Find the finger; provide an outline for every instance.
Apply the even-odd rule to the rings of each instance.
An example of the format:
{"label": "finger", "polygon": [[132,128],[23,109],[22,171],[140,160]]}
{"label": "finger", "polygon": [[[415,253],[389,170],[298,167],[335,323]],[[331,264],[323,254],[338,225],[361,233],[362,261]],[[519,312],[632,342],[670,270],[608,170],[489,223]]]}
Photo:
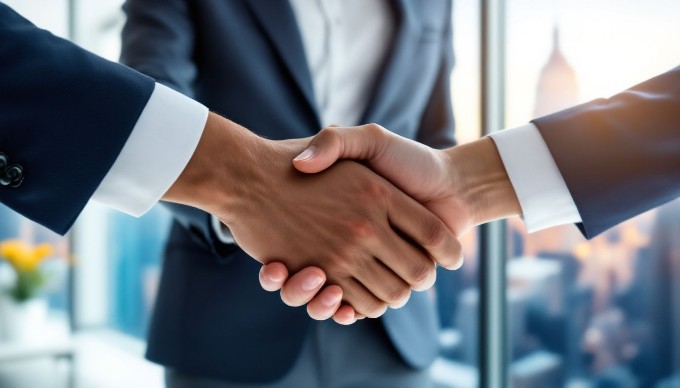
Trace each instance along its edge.
{"label": "finger", "polygon": [[314,137],[306,149],[293,160],[293,164],[300,172],[313,173],[319,172],[329,167],[339,159],[354,159],[369,160],[378,156],[382,148],[386,146],[389,137],[385,129],[375,124],[362,125],[364,126],[343,128],[339,127],[331,127],[325,128]]}
{"label": "finger", "polygon": [[307,311],[310,317],[316,320],[325,320],[330,318],[339,310],[343,295],[342,289],[336,285],[330,285],[321,290],[307,305]]}
{"label": "finger", "polygon": [[436,279],[436,265],[432,258],[424,251],[416,247],[393,230],[389,228],[378,242],[379,247],[375,249],[381,253],[376,253],[376,257],[387,267],[408,284],[410,288],[419,291],[430,288],[434,283]]}
{"label": "finger", "polygon": [[[361,271],[354,274],[355,278],[360,282],[372,293],[378,298],[387,303],[390,307],[395,308],[403,307],[407,302],[410,296],[411,286],[378,259],[375,259]],[[424,259],[432,263],[432,260],[422,255]]]}
{"label": "finger", "polygon": [[320,268],[314,267],[307,267],[290,277],[281,290],[281,298],[287,305],[296,307],[301,306],[309,302],[317,293],[323,285],[326,279],[326,275]]}
{"label": "finger", "polygon": [[354,308],[354,311],[371,318],[376,318],[382,315],[386,312],[388,305],[383,301],[379,299],[363,286],[363,284],[354,278],[349,278],[339,286],[342,287],[344,295],[343,300]]}
{"label": "finger", "polygon": [[286,266],[279,262],[274,262],[263,265],[259,273],[259,280],[262,287],[264,289],[271,292],[280,290],[288,278],[288,271]]}
{"label": "finger", "polygon": [[442,221],[428,210],[402,192],[396,191],[389,204],[388,215],[390,222],[394,227],[409,237],[416,245],[421,247],[440,265],[448,269],[458,269],[462,264],[462,248],[458,239]]}
{"label": "finger", "polygon": [[356,313],[352,306],[343,303],[337,311],[333,316],[333,320],[337,323],[343,325],[350,325],[356,322]]}

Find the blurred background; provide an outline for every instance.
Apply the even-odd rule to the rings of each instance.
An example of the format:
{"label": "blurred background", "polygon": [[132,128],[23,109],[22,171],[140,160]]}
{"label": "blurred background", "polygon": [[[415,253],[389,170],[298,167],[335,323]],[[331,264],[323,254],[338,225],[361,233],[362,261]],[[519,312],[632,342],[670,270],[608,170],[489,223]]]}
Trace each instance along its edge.
{"label": "blurred background", "polygon": [[[511,387],[680,387],[680,209],[678,200],[626,222],[587,243],[572,225],[528,235],[520,219],[510,219],[504,248],[510,256],[506,266],[507,288],[508,375]],[[0,260],[0,387],[113,387],[163,387],[162,368],[143,360],[145,334],[160,274],[160,257],[171,216],[160,206],[138,220],[91,204],[68,236],[59,237],[0,206],[0,251],[15,260]],[[564,0],[507,0],[505,17],[506,89],[505,124],[509,127],[523,124],[532,118],[599,97],[605,97],[679,65],[680,3],[676,0]],[[441,340],[442,355],[432,370],[439,387],[477,387],[479,379],[479,274],[478,235],[473,232],[464,237],[466,265],[457,272],[441,272],[435,290],[442,323]],[[5,2],[38,25],[114,61],[120,51],[120,31],[123,25],[122,0],[11,0]],[[480,137],[480,0],[455,0],[453,14],[454,48],[457,63],[452,76],[452,94],[459,142],[467,142]]]}

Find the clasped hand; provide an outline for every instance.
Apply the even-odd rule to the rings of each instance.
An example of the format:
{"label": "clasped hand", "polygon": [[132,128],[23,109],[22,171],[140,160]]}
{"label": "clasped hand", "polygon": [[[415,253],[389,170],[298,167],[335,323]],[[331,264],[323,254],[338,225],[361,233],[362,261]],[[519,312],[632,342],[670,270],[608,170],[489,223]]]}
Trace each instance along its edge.
{"label": "clasped hand", "polygon": [[291,306],[306,305],[310,316],[316,319],[334,318],[338,323],[349,324],[363,317],[379,317],[388,307],[399,308],[408,301],[411,290],[425,290],[435,283],[436,265],[455,270],[462,265],[461,247],[458,238],[474,226],[492,219],[520,214],[521,210],[495,147],[490,138],[440,151],[401,137],[373,124],[352,128],[326,128],[312,139],[274,141],[261,138],[235,123],[211,113],[196,151],[180,176],[164,196],[164,200],[195,207],[214,215],[229,228],[236,242],[245,252],[264,265],[259,277],[263,288],[272,291],[281,289],[282,300]]}
{"label": "clasped hand", "polygon": [[[406,303],[412,290],[421,290],[431,287],[435,280],[436,264],[449,268],[459,267],[461,247],[456,237],[442,220],[420,203],[362,164],[352,161],[340,161],[321,174],[307,174],[295,169],[291,162],[309,143],[308,139],[274,141],[261,138],[230,121],[211,113],[195,153],[175,185],[163,196],[166,200],[199,208],[219,218],[230,230],[237,244],[257,261],[295,272],[312,266],[314,271],[304,270],[300,288],[305,293],[318,291],[326,284],[322,295],[341,294],[340,298],[332,298],[330,307],[327,298],[320,298],[314,303],[350,316],[352,320],[359,316],[378,317],[389,307],[398,308]],[[304,304],[295,294],[283,292],[284,300],[290,304]],[[314,318],[323,318],[312,310]]]}
{"label": "clasped hand", "polygon": [[[477,223],[478,216],[469,199],[470,193],[455,188],[460,187],[463,180],[450,167],[453,162],[447,154],[395,135],[375,124],[352,128],[327,128],[311,140],[307,149],[295,158],[294,165],[299,171],[312,174],[328,169],[322,176],[340,168],[345,162],[335,162],[341,159],[363,159],[367,167],[378,173],[416,200],[447,225],[449,232],[447,238],[460,236]],[[437,260],[446,267],[454,269],[463,264],[459,245],[449,242],[439,245],[449,250],[432,252],[432,243],[441,241],[443,234],[432,224],[428,225],[413,216],[420,214],[415,205],[404,199],[404,208],[390,203],[385,208],[390,214],[381,214],[382,219],[386,219],[400,231],[407,232],[411,238],[406,241],[392,235],[385,239],[378,261],[389,265],[394,271],[378,270],[360,265],[347,268],[346,277],[354,270],[360,271],[351,274],[380,300],[393,307],[403,305],[404,281],[400,282],[396,275],[408,280],[404,272],[397,272],[398,265],[408,263],[415,265],[424,261],[422,249],[429,250],[433,258],[441,257],[450,261]],[[326,268],[335,262],[332,256],[328,262],[323,257],[318,267],[292,267],[283,261],[270,263],[264,266],[260,274],[260,282],[264,288],[271,291],[282,290],[281,297],[288,305],[297,306],[308,303],[308,314],[316,319],[326,319],[332,316],[338,323],[349,324],[364,316],[375,317],[366,313],[367,309],[351,302],[358,299],[354,290],[345,288]],[[352,189],[345,201],[359,206],[363,201],[372,201],[371,206],[380,206],[379,198],[364,195]],[[315,288],[305,287],[313,279],[322,279],[328,275],[327,287],[321,289],[321,282]],[[431,275],[419,285],[430,285],[434,275],[434,268],[430,267]],[[360,227],[351,230],[376,230],[368,223],[362,223]],[[408,240],[416,242],[422,248],[418,250],[408,244]],[[383,237],[378,233],[371,233],[376,242]],[[387,290],[378,290],[377,285],[387,286]],[[330,207],[338,207],[341,203],[330,203]],[[358,263],[359,256],[351,260]],[[295,274],[289,278],[289,271]],[[413,238],[420,235],[420,240]]]}

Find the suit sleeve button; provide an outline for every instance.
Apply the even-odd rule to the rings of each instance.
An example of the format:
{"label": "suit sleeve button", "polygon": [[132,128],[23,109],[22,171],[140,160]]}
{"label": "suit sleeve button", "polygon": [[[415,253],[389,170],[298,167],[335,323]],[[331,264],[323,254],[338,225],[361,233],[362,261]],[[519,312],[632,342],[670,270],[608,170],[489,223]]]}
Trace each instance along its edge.
{"label": "suit sleeve button", "polygon": [[24,177],[23,166],[15,164],[6,168],[4,172],[3,176],[0,177],[0,185],[4,186],[8,186],[14,188],[19,187],[23,183]]}

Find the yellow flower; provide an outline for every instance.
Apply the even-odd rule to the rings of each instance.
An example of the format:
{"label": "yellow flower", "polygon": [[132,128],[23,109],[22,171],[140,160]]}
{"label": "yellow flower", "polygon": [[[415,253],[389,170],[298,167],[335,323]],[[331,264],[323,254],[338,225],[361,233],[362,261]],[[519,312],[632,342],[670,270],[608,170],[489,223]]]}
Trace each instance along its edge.
{"label": "yellow flower", "polygon": [[28,272],[37,269],[41,262],[46,258],[53,254],[53,249],[51,245],[47,244],[41,244],[36,247],[35,248],[19,240],[10,240],[0,244],[0,257],[6,259],[18,272]]}

